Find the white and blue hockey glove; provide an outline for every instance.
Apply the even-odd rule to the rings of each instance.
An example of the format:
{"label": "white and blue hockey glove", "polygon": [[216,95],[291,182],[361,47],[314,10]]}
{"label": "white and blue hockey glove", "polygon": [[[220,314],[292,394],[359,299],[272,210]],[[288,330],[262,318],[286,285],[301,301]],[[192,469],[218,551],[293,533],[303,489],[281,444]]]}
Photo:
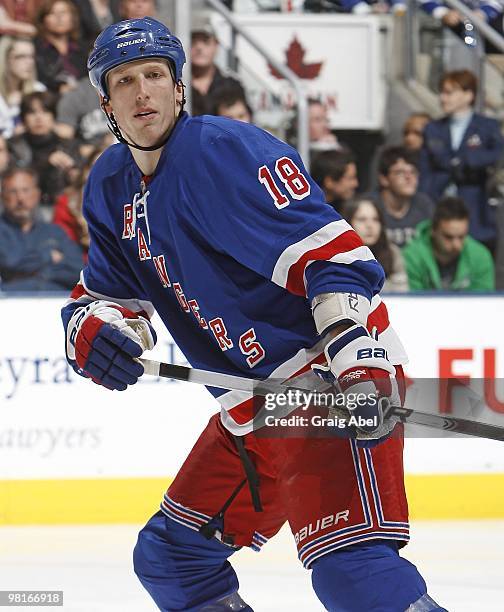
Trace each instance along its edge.
{"label": "white and blue hockey glove", "polygon": [[89,377],[96,383],[104,386],[109,389],[123,391],[130,385],[135,384],[144,372],[143,365],[136,360],[146,350],[153,349],[157,339],[155,332],[148,320],[134,312],[112,302],[96,301],[75,311],[67,325],[67,340],[66,344],[67,358],[79,374]]}
{"label": "white and blue hockey glove", "polygon": [[398,421],[393,418],[384,418],[384,412],[389,405],[400,405],[400,398],[396,379],[394,366],[389,362],[386,350],[372,337],[364,326],[356,324],[329,341],[324,350],[327,360],[327,366],[319,365],[312,366],[313,371],[327,382],[333,383],[338,393],[345,395],[346,407],[335,406],[330,408],[329,417],[342,417],[354,426],[355,434],[348,437],[355,437],[359,440],[382,440],[391,433]]}

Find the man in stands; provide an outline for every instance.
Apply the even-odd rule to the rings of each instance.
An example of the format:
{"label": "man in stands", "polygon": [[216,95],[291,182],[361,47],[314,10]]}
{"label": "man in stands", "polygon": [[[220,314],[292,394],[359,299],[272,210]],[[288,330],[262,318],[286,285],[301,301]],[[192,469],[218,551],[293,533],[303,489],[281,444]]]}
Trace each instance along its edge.
{"label": "man in stands", "polygon": [[434,206],[432,201],[427,195],[418,192],[418,171],[415,153],[407,150],[403,147],[390,147],[383,150],[379,160],[379,182],[380,188],[373,198],[383,213],[389,240],[401,248],[415,236],[418,223],[433,216]]}
{"label": "man in stands", "polygon": [[55,225],[38,220],[37,215],[40,198],[37,173],[29,168],[12,168],[5,173],[2,180],[2,188],[3,214],[0,218],[0,233],[3,237],[0,241],[0,286],[3,291],[62,291],[71,288],[82,266],[83,260],[79,247],[68,238],[62,229]]}
{"label": "man in stands", "polygon": [[424,143],[420,158],[420,191],[427,193],[435,202],[444,196],[457,196],[463,199],[469,210],[470,228],[471,236],[483,242],[492,249],[495,245],[496,233],[494,211],[488,202],[488,195],[486,189],[489,172],[500,160],[504,150],[504,142],[499,123],[495,120],[474,112],[474,108],[478,87],[476,76],[468,70],[457,70],[443,74],[440,83],[440,100],[445,116],[428,124],[424,132]]}
{"label": "man in stands", "polygon": [[119,10],[123,19],[133,19],[145,17],[145,16],[156,17],[157,11],[157,4],[156,0],[121,0]]}
{"label": "man in stands", "polygon": [[214,62],[219,46],[216,33],[207,14],[202,13],[194,17],[191,35],[191,50],[192,72],[191,92],[192,98],[192,116],[200,115],[209,113],[213,103],[212,95],[223,87],[232,86],[242,91],[244,98],[245,93],[240,82],[231,76],[223,74]]}
{"label": "man in stands", "polygon": [[418,226],[418,236],[403,251],[411,290],[441,290],[492,291],[495,287],[493,260],[490,253],[486,247],[469,236],[469,213],[461,198],[447,197],[438,203],[432,222],[424,221]]}
{"label": "man in stands", "polygon": [[309,130],[310,148],[313,151],[336,150],[342,149],[336,137],[331,130],[326,106],[319,100],[311,99],[308,101],[309,121]]}
{"label": "man in stands", "polygon": [[252,110],[245,97],[243,89],[240,85],[231,84],[227,84],[216,90],[212,97],[212,105],[209,114],[226,117],[237,120],[243,121],[247,123],[252,123]]}
{"label": "man in stands", "polygon": [[359,186],[357,175],[357,170],[355,158],[352,152],[346,149],[344,150],[332,150],[319,153],[313,160],[311,171],[312,176],[316,183],[322,188],[327,201],[337,212],[341,212],[344,204],[353,198]]}
{"label": "man in stands", "polygon": [[422,112],[415,112],[410,115],[403,126],[403,146],[412,152],[419,153],[423,145],[423,134],[425,127],[432,119],[428,113]]}

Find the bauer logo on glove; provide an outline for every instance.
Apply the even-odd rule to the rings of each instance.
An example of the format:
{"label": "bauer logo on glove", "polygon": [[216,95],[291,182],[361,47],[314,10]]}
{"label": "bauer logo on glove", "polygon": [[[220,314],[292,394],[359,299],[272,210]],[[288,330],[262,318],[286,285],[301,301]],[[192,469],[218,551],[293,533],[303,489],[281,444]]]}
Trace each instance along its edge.
{"label": "bauer logo on glove", "polygon": [[346,418],[349,426],[356,425],[353,436],[360,440],[380,440],[388,436],[395,427],[397,420],[384,418],[389,405],[400,405],[399,393],[395,377],[395,369],[388,360],[387,352],[375,338],[371,336],[365,327],[357,324],[353,326],[329,341],[324,350],[327,360],[327,365],[312,365],[313,371],[324,380],[334,385],[335,389],[346,397],[358,395],[367,401],[353,402],[345,402],[345,407],[335,406],[330,409],[329,417]]}
{"label": "bauer logo on glove", "polygon": [[382,348],[362,348],[357,351],[357,360],[366,359],[370,359],[374,358],[379,359],[386,359],[388,362],[388,356],[386,350]]}

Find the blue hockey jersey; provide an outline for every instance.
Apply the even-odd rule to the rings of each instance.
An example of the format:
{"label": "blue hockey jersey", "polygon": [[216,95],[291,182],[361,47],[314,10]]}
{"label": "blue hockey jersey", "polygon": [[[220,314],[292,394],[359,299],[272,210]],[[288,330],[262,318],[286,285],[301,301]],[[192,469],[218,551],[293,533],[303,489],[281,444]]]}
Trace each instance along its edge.
{"label": "blue hockey jersey", "polygon": [[[95,299],[106,299],[150,315],[156,311],[193,367],[258,378],[289,378],[323,357],[323,343],[317,335],[309,303],[314,296],[328,291],[359,293],[372,302],[373,321],[367,322],[384,332],[391,358],[397,363],[405,362],[403,350],[388,324],[385,308],[377,296],[385,278],[381,267],[348,224],[326,203],[322,192],[307,173],[297,152],[265,131],[248,124],[218,117],[203,116],[191,118],[185,112],[176,124],[152,177],[143,177],[126,144],[113,145],[97,160],[88,180],[84,196],[84,214],[88,222],[91,239],[88,263],[62,317],[67,321],[75,309]],[[247,393],[210,389],[221,403],[223,422],[235,434],[250,431],[251,403]]]}

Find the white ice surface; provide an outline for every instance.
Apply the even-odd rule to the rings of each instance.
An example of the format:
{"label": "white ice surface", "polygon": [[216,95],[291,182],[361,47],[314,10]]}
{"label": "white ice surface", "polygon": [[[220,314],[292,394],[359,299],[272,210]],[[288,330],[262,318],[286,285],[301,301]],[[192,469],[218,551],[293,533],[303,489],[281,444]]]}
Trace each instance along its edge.
{"label": "white ice surface", "polygon": [[[62,527],[0,527],[0,589],[64,590],[64,611],[72,612],[153,612],[157,610],[134,576],[131,561],[131,553],[140,526],[66,526]],[[404,555],[418,566],[429,584],[429,593],[451,612],[502,612],[504,608],[504,521],[465,522],[416,522],[412,529],[412,541],[404,551]],[[258,612],[314,612],[324,610],[310,589],[310,575],[297,561],[294,544],[288,530],[284,528],[280,534],[266,545],[260,554],[244,549],[234,556],[233,563],[239,574],[242,596]],[[11,610],[59,610],[63,608],[38,608],[18,607]]]}

